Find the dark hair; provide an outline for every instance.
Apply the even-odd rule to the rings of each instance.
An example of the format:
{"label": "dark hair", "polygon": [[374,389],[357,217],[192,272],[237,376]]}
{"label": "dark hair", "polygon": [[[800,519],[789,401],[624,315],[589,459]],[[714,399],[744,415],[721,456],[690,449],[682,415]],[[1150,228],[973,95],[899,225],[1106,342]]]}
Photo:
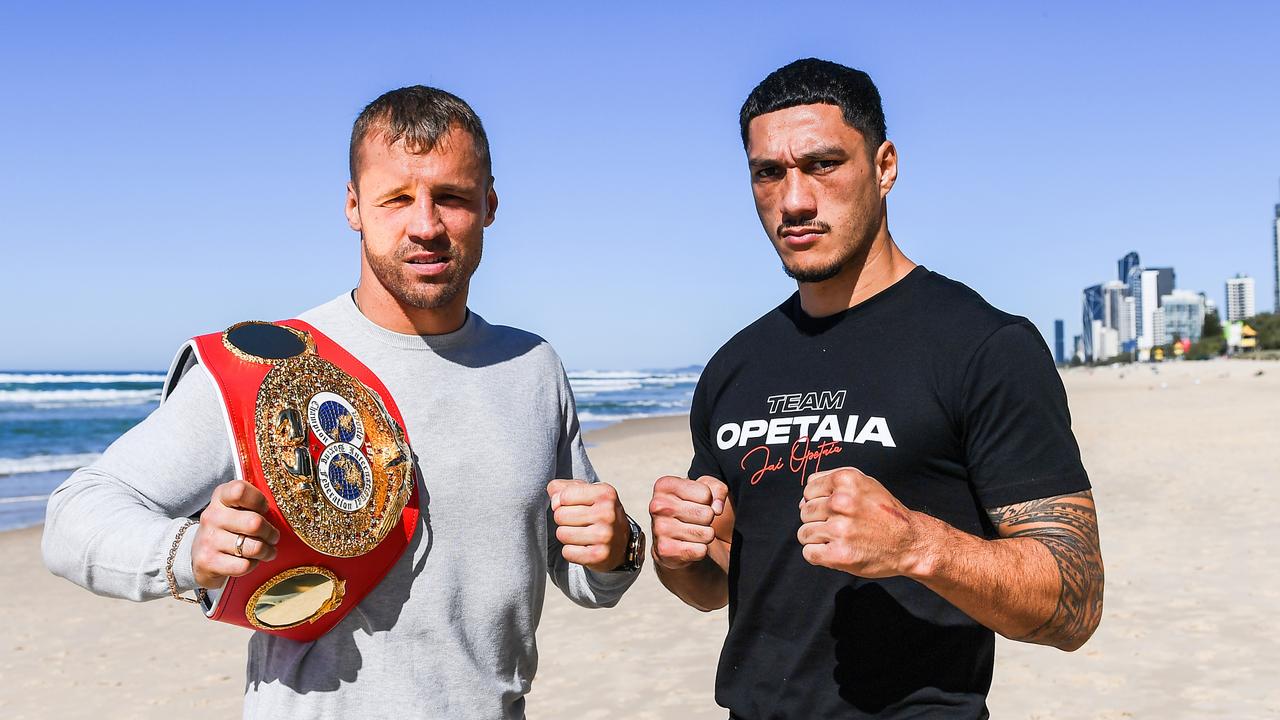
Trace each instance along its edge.
{"label": "dark hair", "polygon": [[488,176],[492,171],[490,152],[486,133],[479,118],[466,102],[447,91],[420,85],[415,85],[386,92],[366,106],[357,118],[352,129],[349,151],[349,168],[352,181],[356,180],[359,148],[369,132],[382,133],[389,145],[404,139],[407,150],[413,153],[428,153],[453,125],[471,134],[479,158]]}
{"label": "dark hair", "polygon": [[740,111],[740,128],[744,149],[747,144],[749,123],[754,117],[791,107],[810,104],[829,104],[840,108],[845,122],[864,136],[867,146],[873,153],[886,139],[885,120],[879,93],[871,78],[865,72],[832,62],[811,57],[795,61],[772,72],[750,92]]}

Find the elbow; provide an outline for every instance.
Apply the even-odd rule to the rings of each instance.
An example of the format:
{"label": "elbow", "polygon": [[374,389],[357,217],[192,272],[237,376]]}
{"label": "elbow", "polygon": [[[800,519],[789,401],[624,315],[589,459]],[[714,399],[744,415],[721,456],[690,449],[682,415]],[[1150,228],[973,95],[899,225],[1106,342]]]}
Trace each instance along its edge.
{"label": "elbow", "polygon": [[1094,595],[1087,604],[1089,611],[1082,614],[1069,633],[1065,634],[1054,646],[1066,652],[1073,652],[1083,647],[1094,634],[1100,625],[1102,617],[1103,605],[1102,582],[1100,577]]}
{"label": "elbow", "polygon": [[1058,642],[1054,644],[1054,647],[1065,652],[1071,653],[1076,651],[1083,647],[1092,636],[1098,625],[1092,627],[1083,630],[1079,633],[1068,637],[1063,638]]}
{"label": "elbow", "polygon": [[712,604],[701,604],[691,601],[687,601],[690,606],[704,613],[709,613],[723,608],[728,603]]}
{"label": "elbow", "polygon": [[61,498],[59,492],[55,491],[49,498],[46,510],[46,515],[41,538],[41,550],[42,560],[47,570],[56,576],[71,579],[70,569],[73,564],[69,560],[68,543],[62,536],[60,520]]}
{"label": "elbow", "polygon": [[594,596],[590,598],[583,598],[578,604],[583,607],[590,609],[607,609],[616,607],[621,599],[621,595],[617,596],[606,596],[604,597]]}

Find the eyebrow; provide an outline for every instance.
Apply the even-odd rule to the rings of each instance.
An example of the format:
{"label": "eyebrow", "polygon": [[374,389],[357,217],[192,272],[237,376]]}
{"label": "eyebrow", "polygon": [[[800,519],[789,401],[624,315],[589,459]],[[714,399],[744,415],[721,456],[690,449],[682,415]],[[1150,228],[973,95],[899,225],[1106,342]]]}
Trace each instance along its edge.
{"label": "eyebrow", "polygon": [[383,192],[382,192],[377,195],[379,202],[391,199],[407,194],[411,187],[407,185],[401,185]]}
{"label": "eyebrow", "polygon": [[[434,193],[470,194],[476,192],[479,186],[475,185],[467,185],[451,183],[430,186],[430,190]],[[412,184],[403,184],[378,194],[379,202],[385,201],[396,197],[414,192],[414,188]]]}
{"label": "eyebrow", "polygon": [[[799,162],[809,162],[827,159],[844,159],[848,157],[848,153],[838,145],[823,145],[806,152],[796,157]],[[756,169],[775,166],[780,164],[777,160],[768,158],[750,158],[748,167]]]}
{"label": "eyebrow", "polygon": [[832,146],[821,146],[800,155],[798,159],[809,161],[825,159],[842,158],[846,158],[847,154],[844,149],[838,146],[830,145]]}

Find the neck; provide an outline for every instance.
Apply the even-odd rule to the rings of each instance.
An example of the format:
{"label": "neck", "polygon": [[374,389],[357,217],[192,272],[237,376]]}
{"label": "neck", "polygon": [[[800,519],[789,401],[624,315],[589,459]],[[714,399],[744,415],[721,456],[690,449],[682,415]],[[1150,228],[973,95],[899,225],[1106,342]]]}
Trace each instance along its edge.
{"label": "neck", "polygon": [[834,277],[823,282],[798,284],[801,306],[805,313],[812,317],[825,317],[851,308],[872,297],[905,277],[916,266],[897,246],[889,232],[886,224],[882,224],[875,237],[865,250],[859,253]]}
{"label": "neck", "polygon": [[425,335],[439,335],[454,332],[462,327],[467,317],[467,289],[463,288],[448,304],[437,308],[419,308],[401,303],[376,281],[368,282],[362,280],[355,290],[355,301],[358,309],[368,320],[385,329],[402,334]]}

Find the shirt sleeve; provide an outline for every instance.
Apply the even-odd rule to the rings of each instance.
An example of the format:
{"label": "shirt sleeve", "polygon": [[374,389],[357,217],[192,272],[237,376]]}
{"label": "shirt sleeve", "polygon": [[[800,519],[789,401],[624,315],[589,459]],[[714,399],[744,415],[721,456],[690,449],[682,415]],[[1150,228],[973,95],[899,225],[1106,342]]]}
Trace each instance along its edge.
{"label": "shirt sleeve", "polygon": [[[596,572],[576,563],[569,562],[562,555],[563,546],[556,536],[556,525],[549,503],[546,513],[547,533],[547,563],[549,576],[554,584],[574,603],[587,608],[614,607],[639,576],[639,572]],[[559,372],[562,426],[557,455],[556,478],[585,480],[592,483],[600,481],[586,453],[573,394],[562,367]]]}
{"label": "shirt sleeve", "polygon": [[[234,458],[220,403],[210,377],[198,366],[188,371],[171,394],[153,413],[115,441],[95,463],[76,471],[53,492],[48,503],[42,542],[44,563],[54,573],[100,595],[135,600],[149,600],[169,595],[165,569],[171,544],[180,528],[207,505],[215,487],[235,477]],[[185,532],[173,566],[178,588],[185,593],[196,587],[190,559],[196,526]]]}
{"label": "shirt sleeve", "polygon": [[689,416],[690,430],[694,454],[690,466],[687,477],[694,480],[707,474],[727,483],[726,476],[722,470],[716,457],[710,424],[710,404],[707,398],[709,390],[711,372],[708,366],[700,376],[693,395]]}
{"label": "shirt sleeve", "polygon": [[964,375],[961,407],[966,460],[971,482],[982,507],[993,508],[1090,489],[1090,484],[1072,428],[1065,390],[1044,340],[1028,321],[1022,320],[999,328],[983,342],[972,358]]}

